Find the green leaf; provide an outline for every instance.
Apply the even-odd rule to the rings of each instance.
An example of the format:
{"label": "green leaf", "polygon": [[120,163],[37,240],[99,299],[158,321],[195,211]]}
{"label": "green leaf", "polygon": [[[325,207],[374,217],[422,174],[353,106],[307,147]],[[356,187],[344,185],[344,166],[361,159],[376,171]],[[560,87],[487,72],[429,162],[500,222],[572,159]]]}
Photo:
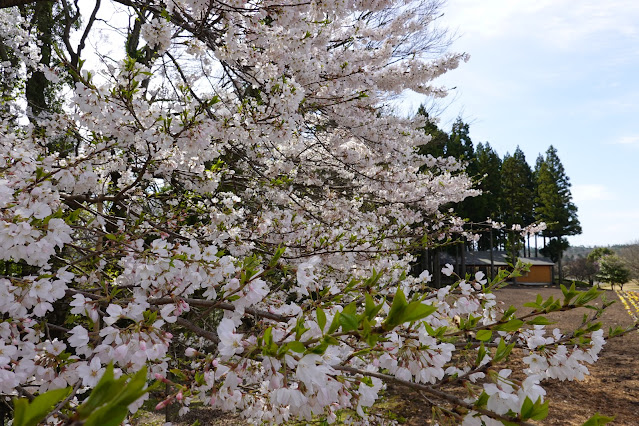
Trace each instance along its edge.
{"label": "green leaf", "polygon": [[405,309],[408,305],[404,294],[402,290],[398,287],[395,294],[388,314],[386,319],[382,324],[384,331],[390,331],[396,326],[402,323],[402,319]]}
{"label": "green leaf", "polygon": [[356,315],[348,314],[344,314],[343,311],[339,318],[339,322],[342,328],[342,332],[347,332],[358,329],[359,323],[358,319]]}
{"label": "green leaf", "polygon": [[302,342],[298,341],[291,341],[293,342],[288,342],[286,345],[289,349],[295,352],[302,353],[304,353],[306,349],[305,345]]}
{"label": "green leaf", "polygon": [[272,333],[272,327],[268,327],[265,331],[263,337],[263,342],[265,346],[270,346],[272,342],[273,344]]}
{"label": "green leaf", "polygon": [[548,416],[549,406],[549,401],[542,403],[540,398],[534,403],[534,407],[530,416],[531,419],[540,421],[544,419]]}
{"label": "green leaf", "polygon": [[496,363],[508,357],[515,345],[515,343],[510,344],[506,345],[504,340],[505,339],[501,338],[498,344],[498,346],[494,357],[493,358],[493,362]]}
{"label": "green leaf", "polygon": [[285,247],[278,247],[278,248],[275,252],[274,256],[271,259],[269,263],[269,268],[274,268],[277,264],[282,255],[283,255],[285,251]]}
{"label": "green leaf", "polygon": [[319,327],[323,334],[327,319],[325,314],[323,310],[319,307],[316,311],[318,324]]}
{"label": "green leaf", "polygon": [[305,327],[304,326],[304,321],[302,317],[299,317],[296,324],[295,331],[295,340],[299,340],[302,335],[307,331],[310,329]]}
{"label": "green leaf", "polygon": [[545,317],[541,316],[538,316],[531,320],[527,321],[526,320],[526,324],[533,325],[545,325],[554,324],[555,322],[549,320]]}
{"label": "green leaf", "polygon": [[359,326],[359,319],[356,312],[357,306],[354,301],[342,309],[339,321],[343,332],[348,332],[353,330],[357,330]]}
{"label": "green leaf", "polygon": [[417,301],[415,302],[411,302],[406,308],[402,317],[402,322],[411,322],[419,320],[424,318],[436,311],[438,307],[431,305],[427,305]]}
{"label": "green leaf", "polygon": [[340,316],[341,316],[340,312],[336,312],[335,316],[334,316],[330,326],[327,334],[331,334],[333,333],[339,328],[340,324]]}
{"label": "green leaf", "polygon": [[44,419],[54,407],[58,403],[65,399],[72,391],[71,386],[66,388],[58,389],[48,391],[38,396],[29,403],[28,412],[23,426],[35,426]]}
{"label": "green leaf", "polygon": [[595,426],[604,425],[613,421],[615,417],[613,416],[614,417],[603,416],[598,413],[596,413],[583,424],[583,426]]}
{"label": "green leaf", "polygon": [[129,381],[126,386],[114,401],[114,403],[125,406],[125,408],[146,393],[145,389],[147,374],[147,369],[145,365],[141,370],[136,373]]}
{"label": "green leaf", "polygon": [[496,325],[493,329],[497,331],[503,331],[510,332],[518,330],[524,323],[522,320],[517,319],[513,319],[505,323]]}
{"label": "green leaf", "polygon": [[119,406],[109,403],[92,412],[85,422],[83,426],[116,426],[120,425],[128,413],[128,406]]}
{"label": "green leaf", "polygon": [[113,399],[120,390],[126,381],[126,377],[122,377],[115,382],[113,378],[113,365],[109,364],[106,368],[100,380],[96,386],[92,391],[88,399],[79,407],[77,411],[81,418],[86,418],[92,412],[107,401]]}
{"label": "green leaf", "polygon": [[23,398],[17,399],[17,397],[14,401],[14,414],[13,425],[18,426],[27,426],[26,420],[26,416],[27,410],[29,404],[27,398]]}
{"label": "green leaf", "polygon": [[490,330],[478,330],[476,334],[476,339],[480,341],[488,341],[491,339],[492,335],[492,331]]}
{"label": "green leaf", "polygon": [[372,320],[378,313],[381,309],[383,305],[384,301],[378,305],[376,305],[374,300],[370,294],[366,293],[365,298],[366,299],[365,306],[365,311],[364,313],[368,320]]}
{"label": "green leaf", "polygon": [[377,343],[379,341],[380,335],[376,333],[369,333],[365,338],[366,343],[371,347],[374,347]]}
{"label": "green leaf", "polygon": [[526,397],[522,405],[521,410],[521,414],[522,420],[525,420],[530,419],[533,412],[534,407],[534,403],[532,401],[529,397]]}
{"label": "green leaf", "polygon": [[475,365],[479,366],[487,354],[487,352],[483,342],[482,341],[479,348]]}
{"label": "green leaf", "polygon": [[485,392],[482,392],[480,396],[473,405],[477,408],[482,408],[486,406],[489,399],[489,395]]}
{"label": "green leaf", "polygon": [[322,341],[319,345],[314,347],[310,349],[310,352],[315,354],[322,355],[324,354],[329,345],[326,341]]}

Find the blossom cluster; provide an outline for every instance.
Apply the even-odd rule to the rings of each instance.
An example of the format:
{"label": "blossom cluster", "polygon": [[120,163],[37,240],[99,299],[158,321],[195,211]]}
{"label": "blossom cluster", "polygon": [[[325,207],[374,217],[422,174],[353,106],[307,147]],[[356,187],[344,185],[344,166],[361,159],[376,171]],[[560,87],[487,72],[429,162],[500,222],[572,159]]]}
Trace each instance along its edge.
{"label": "blossom cluster", "polygon": [[[29,21],[12,9],[0,11],[0,37],[20,63],[1,63],[15,81],[12,93],[21,91],[19,83],[40,70],[53,83],[65,86],[60,107],[37,113],[9,95],[0,111],[0,303],[0,392],[10,395],[29,395],[69,386],[76,392],[93,389],[110,362],[118,376],[148,368],[149,378],[166,382],[169,393],[159,406],[177,402],[184,414],[195,399],[261,423],[320,417],[332,422],[347,414],[354,421],[374,421],[370,410],[389,380],[422,390],[443,406],[463,406],[468,423],[521,414],[524,405],[543,406],[543,378],[580,379],[601,348],[603,335],[592,325],[576,340],[557,331],[547,337],[544,325],[526,324],[501,308],[492,292],[505,277],[489,282],[483,274],[456,277],[452,265],[414,277],[410,272],[417,255],[430,240],[445,243],[453,233],[464,235],[464,221],[443,210],[477,192],[458,162],[419,155],[416,146],[430,142],[420,121],[399,117],[385,108],[386,101],[408,89],[436,98],[446,93],[433,80],[467,59],[466,54],[439,54],[434,50],[437,10],[433,1],[387,1],[283,2],[133,1],[122,7],[139,20],[120,32],[127,35],[125,56],[105,55],[93,71],[74,57],[80,50],[55,50],[60,69],[48,70],[37,64],[38,43],[28,38]],[[500,366],[514,347],[526,350],[524,381],[511,380],[511,371]],[[84,34],[93,42],[105,17],[88,19]],[[441,272],[450,279],[442,288],[434,288],[432,277]],[[64,418],[53,412],[51,423]]]}

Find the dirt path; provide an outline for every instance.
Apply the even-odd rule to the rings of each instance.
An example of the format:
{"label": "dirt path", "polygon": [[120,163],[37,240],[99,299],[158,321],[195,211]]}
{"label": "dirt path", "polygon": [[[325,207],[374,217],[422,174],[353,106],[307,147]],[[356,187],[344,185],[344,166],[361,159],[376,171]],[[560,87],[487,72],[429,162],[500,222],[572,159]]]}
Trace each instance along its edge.
{"label": "dirt path", "polygon": [[[542,424],[547,425],[580,425],[595,412],[616,417],[613,425],[639,425],[639,346],[639,332],[633,332],[622,337],[608,341],[604,347],[599,361],[589,368],[591,373],[583,382],[562,382],[555,380],[544,382],[550,401],[550,415]],[[614,326],[631,326],[639,315],[639,294],[635,291],[614,292],[607,289],[605,296],[610,300],[616,301],[603,315],[601,319],[605,330]],[[560,291],[555,288],[537,288],[513,287],[498,291],[498,299],[509,305],[521,306],[539,293],[545,298],[550,296],[561,297]],[[576,325],[581,321],[584,312],[571,311],[554,314],[558,327],[567,329]],[[526,312],[526,307],[521,312]]]}
{"label": "dirt path", "polygon": [[[603,415],[616,416],[613,425],[639,426],[639,332],[632,332],[622,337],[609,340],[602,351],[598,362],[589,367],[591,374],[581,382],[549,380],[542,383],[550,402],[549,416],[539,425],[581,425],[591,416],[597,412]],[[617,292],[606,290],[605,297],[616,302],[606,310],[601,319],[605,331],[614,326],[631,326],[635,321],[630,313],[639,317],[639,293],[634,291],[621,292],[622,301]],[[430,410],[418,394],[398,388],[391,388],[390,392],[401,401],[393,408],[401,417],[405,418],[408,425],[419,425],[430,424]],[[549,296],[564,298],[557,287],[541,287],[511,286],[497,292],[497,299],[507,307],[513,305],[518,308],[521,314],[530,312],[530,308],[523,308],[523,304],[534,300],[538,293],[546,300]],[[550,328],[556,327],[566,330],[573,329],[581,323],[584,310],[576,310],[545,315],[557,323]],[[514,354],[509,362],[510,365],[517,365],[516,369],[521,369],[521,355]]]}

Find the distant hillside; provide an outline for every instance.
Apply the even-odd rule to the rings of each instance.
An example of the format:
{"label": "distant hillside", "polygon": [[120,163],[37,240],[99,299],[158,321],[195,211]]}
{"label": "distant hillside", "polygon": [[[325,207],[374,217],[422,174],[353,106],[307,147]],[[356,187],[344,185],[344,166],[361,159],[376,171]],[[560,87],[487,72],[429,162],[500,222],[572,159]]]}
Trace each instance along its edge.
{"label": "distant hillside", "polygon": [[[592,246],[570,246],[564,253],[564,259],[568,260],[579,257],[585,257],[596,247]],[[625,244],[621,245],[612,245],[606,246],[616,252],[626,247],[632,246],[636,244]]]}

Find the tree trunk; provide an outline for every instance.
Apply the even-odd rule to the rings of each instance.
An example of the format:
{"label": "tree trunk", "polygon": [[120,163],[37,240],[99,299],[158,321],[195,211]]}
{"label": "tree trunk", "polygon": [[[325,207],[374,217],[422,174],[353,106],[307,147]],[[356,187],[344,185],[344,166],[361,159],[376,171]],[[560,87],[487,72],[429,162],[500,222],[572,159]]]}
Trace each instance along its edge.
{"label": "tree trunk", "polygon": [[462,241],[460,251],[460,276],[464,279],[465,279],[466,273],[466,254],[465,256],[466,250],[466,245],[464,241]]}
{"label": "tree trunk", "polygon": [[437,248],[434,251],[434,255],[433,260],[434,266],[433,271],[434,283],[436,288],[440,288],[441,286],[441,278],[440,255],[440,250],[441,249]]}

